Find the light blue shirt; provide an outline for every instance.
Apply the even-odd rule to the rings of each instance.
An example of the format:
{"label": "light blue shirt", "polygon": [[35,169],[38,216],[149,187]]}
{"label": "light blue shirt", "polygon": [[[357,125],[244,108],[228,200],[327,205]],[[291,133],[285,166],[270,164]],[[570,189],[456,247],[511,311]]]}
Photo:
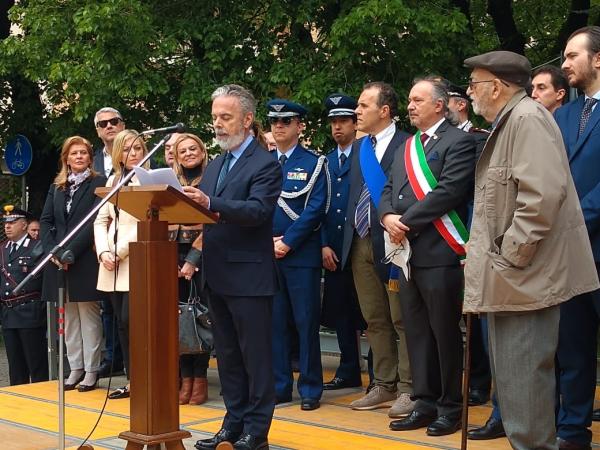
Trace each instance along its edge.
{"label": "light blue shirt", "polygon": [[342,154],[345,154],[347,158],[349,158],[352,150],[352,143],[347,146],[347,147],[343,149],[338,145],[337,149],[338,157],[338,162]]}
{"label": "light blue shirt", "polygon": [[234,150],[230,150],[230,152],[233,158],[232,159],[229,166],[230,171],[233,167],[245,150],[251,143],[253,139],[254,139],[252,135],[249,135],[242,143],[238,148]]}
{"label": "light blue shirt", "polygon": [[278,150],[277,148],[277,159],[279,160],[282,155],[284,155],[289,159],[293,153],[295,149],[297,144],[285,153],[280,152],[279,148]]}

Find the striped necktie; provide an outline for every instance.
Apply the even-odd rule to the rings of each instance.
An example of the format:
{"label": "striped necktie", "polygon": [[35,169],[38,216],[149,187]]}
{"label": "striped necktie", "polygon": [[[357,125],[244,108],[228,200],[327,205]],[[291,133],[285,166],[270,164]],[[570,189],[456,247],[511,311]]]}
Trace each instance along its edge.
{"label": "striped necktie", "polygon": [[[370,226],[370,203],[371,197],[366,183],[363,183],[362,189],[359,198],[355,214],[355,229],[360,238],[364,238],[368,233]],[[377,140],[375,136],[370,136],[373,149],[375,152]]]}
{"label": "striped necktie", "polygon": [[223,184],[226,176],[229,171],[231,163],[233,156],[231,152],[227,151],[225,157],[224,161],[219,174],[217,183],[216,187],[216,191],[219,191]]}

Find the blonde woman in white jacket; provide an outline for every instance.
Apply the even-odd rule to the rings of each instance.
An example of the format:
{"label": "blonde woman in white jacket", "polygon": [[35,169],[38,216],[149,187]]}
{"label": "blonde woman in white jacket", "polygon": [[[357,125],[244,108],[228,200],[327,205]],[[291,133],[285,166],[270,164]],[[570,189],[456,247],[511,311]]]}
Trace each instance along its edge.
{"label": "blonde woman in white jacket", "polygon": [[[129,360],[129,243],[137,240],[137,219],[123,210],[116,208],[110,201],[101,208],[94,223],[94,236],[97,255],[100,262],[97,289],[106,292],[110,292],[110,298],[116,317],[119,337],[122,348],[124,366],[128,378],[130,373]],[[116,137],[113,145],[112,156],[114,174],[108,179],[107,186],[112,187],[138,163],[148,151],[142,138],[137,138],[138,134],[135,130],[123,130]],[[110,399],[128,398],[130,394],[130,387],[128,383],[127,385],[108,394]],[[135,175],[127,184],[131,185],[140,185]],[[115,249],[115,232],[117,236]]]}

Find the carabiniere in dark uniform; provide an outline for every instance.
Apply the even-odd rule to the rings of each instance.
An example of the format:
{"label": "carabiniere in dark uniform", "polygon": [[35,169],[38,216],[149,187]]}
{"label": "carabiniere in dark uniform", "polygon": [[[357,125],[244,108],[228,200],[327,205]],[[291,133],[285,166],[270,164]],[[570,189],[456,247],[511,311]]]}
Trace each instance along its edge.
{"label": "carabiniere in dark uniform", "polygon": [[4,207],[5,213],[3,217],[5,232],[8,238],[0,244],[0,315],[9,366],[10,385],[15,385],[48,380],[46,324],[46,303],[41,300],[41,277],[35,277],[16,294],[11,292],[32,271],[43,255],[41,243],[30,238],[26,231],[27,223],[27,212],[8,205]]}

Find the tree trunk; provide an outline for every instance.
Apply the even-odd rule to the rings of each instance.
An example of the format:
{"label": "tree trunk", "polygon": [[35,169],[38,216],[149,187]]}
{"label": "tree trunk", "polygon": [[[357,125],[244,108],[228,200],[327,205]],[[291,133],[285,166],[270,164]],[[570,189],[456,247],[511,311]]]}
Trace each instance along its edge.
{"label": "tree trunk", "polygon": [[571,5],[569,14],[558,35],[553,51],[557,55],[562,53],[566,45],[568,37],[576,30],[587,25],[588,24],[590,4],[590,0],[571,0]]}
{"label": "tree trunk", "polygon": [[524,55],[525,38],[518,30],[514,21],[512,5],[512,0],[488,0],[488,6],[487,10],[493,20],[494,26],[500,42],[500,49],[510,51]]}

